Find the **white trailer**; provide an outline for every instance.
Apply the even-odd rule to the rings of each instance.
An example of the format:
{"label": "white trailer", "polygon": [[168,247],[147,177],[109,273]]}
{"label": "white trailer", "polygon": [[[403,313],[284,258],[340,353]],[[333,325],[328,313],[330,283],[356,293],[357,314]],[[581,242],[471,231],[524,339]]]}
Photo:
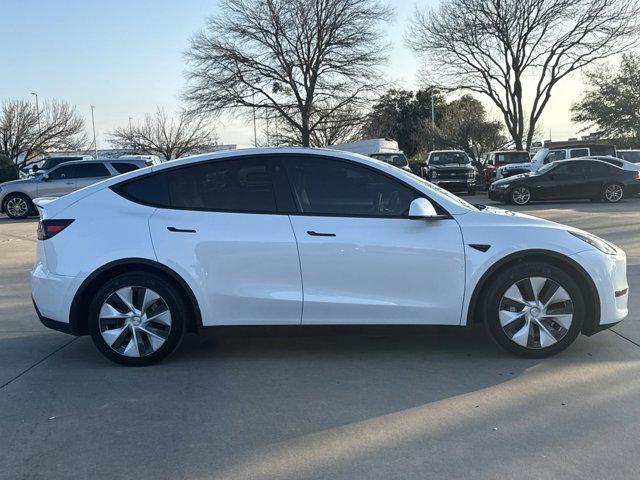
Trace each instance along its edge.
{"label": "white trailer", "polygon": [[403,151],[399,149],[397,141],[385,138],[378,138],[376,139],[368,139],[351,142],[330,145],[325,148],[359,154],[383,161],[399,168],[410,171],[409,165],[406,156]]}

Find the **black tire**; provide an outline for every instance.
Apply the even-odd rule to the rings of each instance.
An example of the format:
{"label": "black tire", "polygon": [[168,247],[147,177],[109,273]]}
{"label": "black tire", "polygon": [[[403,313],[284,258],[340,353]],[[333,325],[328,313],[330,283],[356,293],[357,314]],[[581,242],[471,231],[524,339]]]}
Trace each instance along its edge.
{"label": "black tire", "polygon": [[[523,206],[529,204],[531,200],[531,192],[528,186],[522,185],[517,185],[513,187],[509,193],[509,202],[516,205]],[[523,195],[520,194],[522,191]],[[523,194],[526,193],[526,195]]]}
{"label": "black tire", "polygon": [[[4,201],[2,210],[6,213],[9,218],[18,220],[27,218],[35,209],[31,199],[27,195],[20,193],[12,193],[8,194]],[[15,209],[11,206],[13,202],[17,202],[19,206],[21,204],[26,204],[26,209],[20,214],[16,214]]]}
{"label": "black tire", "polygon": [[[603,185],[602,198],[605,202],[610,203],[618,203],[623,199],[624,195],[624,188],[621,184],[614,182]],[[613,195],[609,193],[611,189],[620,194]]]}
{"label": "black tire", "polygon": [[[575,280],[563,270],[553,265],[540,262],[528,262],[507,267],[492,278],[486,291],[481,309],[483,321],[491,337],[504,349],[518,356],[529,358],[541,358],[555,355],[569,346],[576,338],[582,329],[585,312],[585,303],[581,290]],[[535,329],[532,328],[527,341],[534,340],[531,347],[519,345],[507,335],[500,322],[499,311],[503,297],[509,288],[516,283],[531,277],[544,277],[561,286],[569,295],[573,305],[573,318],[569,329],[564,331],[564,336],[551,345],[543,348],[535,344]],[[540,337],[540,330],[538,326],[538,335]],[[520,328],[516,325],[514,329]]]}
{"label": "black tire", "polygon": [[[144,366],[157,363],[169,355],[178,347],[182,340],[185,332],[189,309],[183,293],[175,284],[162,276],[152,273],[133,272],[120,275],[108,281],[102,286],[94,297],[89,308],[89,329],[93,342],[101,353],[109,359],[119,364],[127,366]],[[114,350],[104,339],[101,332],[99,314],[104,303],[118,290],[127,287],[140,287],[152,290],[158,294],[168,307],[171,319],[171,324],[166,338],[161,346],[151,353],[136,357],[127,356]],[[136,343],[140,346],[145,342]]]}

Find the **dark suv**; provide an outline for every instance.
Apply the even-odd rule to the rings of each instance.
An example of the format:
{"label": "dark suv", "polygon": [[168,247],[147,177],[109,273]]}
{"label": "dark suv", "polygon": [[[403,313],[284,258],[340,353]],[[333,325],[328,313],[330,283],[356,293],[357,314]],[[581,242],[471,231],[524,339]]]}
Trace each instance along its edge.
{"label": "dark suv", "polygon": [[469,157],[464,151],[454,150],[442,150],[440,151],[431,151],[428,156],[427,160],[422,172],[424,177],[432,183],[452,191],[465,191],[472,195],[476,192],[476,170],[472,165]]}

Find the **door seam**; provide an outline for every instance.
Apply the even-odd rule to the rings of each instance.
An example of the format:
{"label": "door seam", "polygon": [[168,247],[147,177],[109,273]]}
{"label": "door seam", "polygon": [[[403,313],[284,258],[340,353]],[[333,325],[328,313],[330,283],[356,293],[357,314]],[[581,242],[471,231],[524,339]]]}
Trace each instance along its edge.
{"label": "door seam", "polygon": [[298,257],[299,263],[299,267],[301,286],[302,301],[301,304],[301,311],[299,325],[302,325],[302,321],[304,312],[305,297],[304,290],[304,283],[302,271],[301,255],[300,254],[299,244],[291,218],[291,215],[287,215],[292,231],[295,240]]}

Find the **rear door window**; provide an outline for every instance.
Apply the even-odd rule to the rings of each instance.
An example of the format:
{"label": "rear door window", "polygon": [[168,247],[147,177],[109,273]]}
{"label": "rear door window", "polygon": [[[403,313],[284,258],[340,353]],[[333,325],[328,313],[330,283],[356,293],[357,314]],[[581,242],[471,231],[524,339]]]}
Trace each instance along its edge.
{"label": "rear door window", "polygon": [[74,165],[75,169],[75,178],[90,178],[105,177],[110,176],[109,171],[106,166],[102,163],[83,162],[83,163]]}
{"label": "rear door window", "polygon": [[65,179],[76,178],[75,169],[75,165],[63,165],[53,170],[47,175],[49,180],[58,180]]}

